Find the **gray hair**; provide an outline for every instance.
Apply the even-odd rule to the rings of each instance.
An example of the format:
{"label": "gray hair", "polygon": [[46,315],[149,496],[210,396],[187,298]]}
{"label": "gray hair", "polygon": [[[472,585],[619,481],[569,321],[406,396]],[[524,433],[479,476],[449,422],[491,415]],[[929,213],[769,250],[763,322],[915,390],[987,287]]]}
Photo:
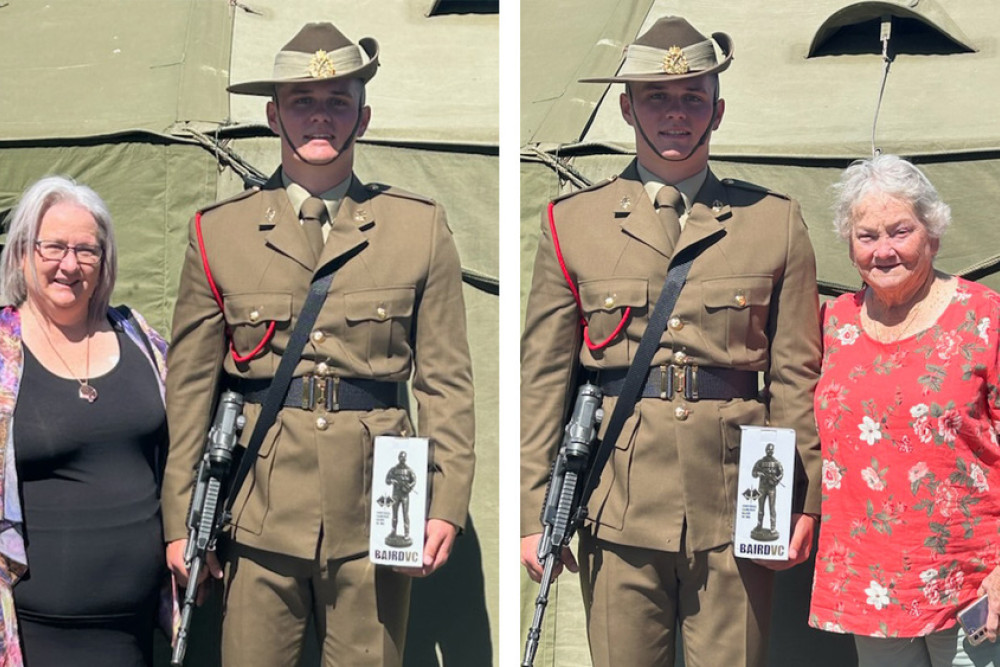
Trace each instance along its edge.
{"label": "gray hair", "polygon": [[23,304],[28,294],[27,278],[23,269],[26,257],[31,268],[33,281],[38,281],[34,249],[42,219],[51,206],[61,203],[68,203],[83,208],[93,216],[97,226],[97,240],[103,252],[96,286],[88,307],[88,315],[91,323],[97,323],[106,316],[117,274],[117,256],[111,216],[106,203],[90,188],[65,177],[51,176],[40,180],[26,190],[11,215],[6,244],[0,256],[0,299],[3,303],[19,306]]}
{"label": "gray hair", "polygon": [[951,208],[941,200],[935,188],[920,169],[907,160],[891,154],[882,154],[873,158],[854,161],[843,173],[840,182],[833,187],[836,197],[834,205],[834,230],[844,241],[849,239],[853,225],[856,221],[855,208],[867,196],[874,193],[880,193],[909,203],[931,237],[939,240],[951,222]]}

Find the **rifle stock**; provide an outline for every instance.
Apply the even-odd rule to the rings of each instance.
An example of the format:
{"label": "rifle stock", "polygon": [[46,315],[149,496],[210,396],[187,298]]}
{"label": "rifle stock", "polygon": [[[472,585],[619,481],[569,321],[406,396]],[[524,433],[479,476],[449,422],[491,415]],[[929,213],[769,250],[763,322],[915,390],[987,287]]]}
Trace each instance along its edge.
{"label": "rifle stock", "polygon": [[573,412],[564,432],[563,440],[553,466],[541,515],[543,530],[538,549],[538,559],[544,565],[532,624],[528,631],[522,667],[532,667],[539,643],[541,627],[556,566],[562,561],[562,549],[568,546],[576,530],[586,518],[587,510],[581,501],[581,493],[591,458],[592,446],[597,440],[598,429],[603,418],[602,393],[599,387],[586,382],[578,390]]}
{"label": "rifle stock", "polygon": [[239,432],[245,422],[242,414],[243,398],[237,392],[225,391],[220,398],[213,424],[209,431],[205,451],[197,469],[187,521],[189,533],[184,557],[189,575],[182,608],[180,626],[171,659],[171,667],[180,667],[183,663],[186,652],[192,614],[196,602],[200,575],[205,566],[208,552],[214,550],[218,533],[229,520],[227,513],[223,510],[227,485]]}

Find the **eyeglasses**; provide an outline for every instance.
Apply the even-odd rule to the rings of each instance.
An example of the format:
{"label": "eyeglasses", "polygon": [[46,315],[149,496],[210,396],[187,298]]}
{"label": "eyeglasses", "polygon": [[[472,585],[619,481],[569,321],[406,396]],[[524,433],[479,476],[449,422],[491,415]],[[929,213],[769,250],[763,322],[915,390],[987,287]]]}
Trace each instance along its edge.
{"label": "eyeglasses", "polygon": [[41,257],[47,261],[62,261],[71,250],[74,254],[78,264],[91,266],[99,263],[103,254],[103,250],[97,246],[82,244],[73,246],[57,241],[36,241],[35,245]]}

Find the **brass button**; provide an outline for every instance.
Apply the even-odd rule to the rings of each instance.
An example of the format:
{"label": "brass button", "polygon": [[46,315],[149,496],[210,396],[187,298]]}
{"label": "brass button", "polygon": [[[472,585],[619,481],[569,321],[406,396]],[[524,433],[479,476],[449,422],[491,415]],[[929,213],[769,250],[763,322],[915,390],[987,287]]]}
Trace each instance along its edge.
{"label": "brass button", "polygon": [[680,405],[675,408],[674,413],[676,419],[680,421],[686,420],[689,414],[689,410],[684,405]]}
{"label": "brass button", "polygon": [[682,365],[686,364],[688,360],[688,356],[682,351],[678,351],[674,353],[673,358],[675,364]]}
{"label": "brass button", "polygon": [[313,342],[318,344],[323,342],[326,338],[326,334],[320,330],[315,330],[311,335]]}
{"label": "brass button", "polygon": [[614,307],[615,303],[615,300],[613,296],[607,296],[604,301],[604,307],[606,308],[610,308]]}
{"label": "brass button", "polygon": [[676,317],[671,317],[668,323],[669,328],[674,331],[679,331],[684,328],[684,323],[680,318],[675,316]]}
{"label": "brass button", "polygon": [[315,368],[315,374],[321,377],[326,377],[330,373],[330,369],[327,363],[323,362],[319,362]]}
{"label": "brass button", "polygon": [[737,306],[741,308],[746,306],[747,301],[744,290],[738,290],[734,298],[734,301]]}
{"label": "brass button", "polygon": [[329,425],[328,420],[324,417],[321,416],[316,419],[316,428],[322,431],[327,429]]}
{"label": "brass button", "polygon": [[260,318],[260,314],[259,310],[255,309],[249,313],[249,320],[253,323],[257,322]]}
{"label": "brass button", "polygon": [[376,314],[379,320],[384,320],[387,318],[387,311],[385,307],[380,305],[376,309]]}

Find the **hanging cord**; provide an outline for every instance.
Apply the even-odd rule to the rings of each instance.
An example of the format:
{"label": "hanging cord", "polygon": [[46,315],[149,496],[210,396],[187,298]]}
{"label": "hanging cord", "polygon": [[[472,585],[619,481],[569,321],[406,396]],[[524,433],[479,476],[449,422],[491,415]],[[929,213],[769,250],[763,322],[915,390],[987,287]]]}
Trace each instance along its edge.
{"label": "hanging cord", "polygon": [[881,153],[881,149],[876,147],[876,128],[881,105],[892,60],[892,57],[889,52],[889,43],[891,35],[892,21],[891,15],[886,15],[881,18],[880,39],[882,46],[882,56],[884,65],[882,78],[873,121],[871,142],[872,148],[872,156],[875,157]]}

